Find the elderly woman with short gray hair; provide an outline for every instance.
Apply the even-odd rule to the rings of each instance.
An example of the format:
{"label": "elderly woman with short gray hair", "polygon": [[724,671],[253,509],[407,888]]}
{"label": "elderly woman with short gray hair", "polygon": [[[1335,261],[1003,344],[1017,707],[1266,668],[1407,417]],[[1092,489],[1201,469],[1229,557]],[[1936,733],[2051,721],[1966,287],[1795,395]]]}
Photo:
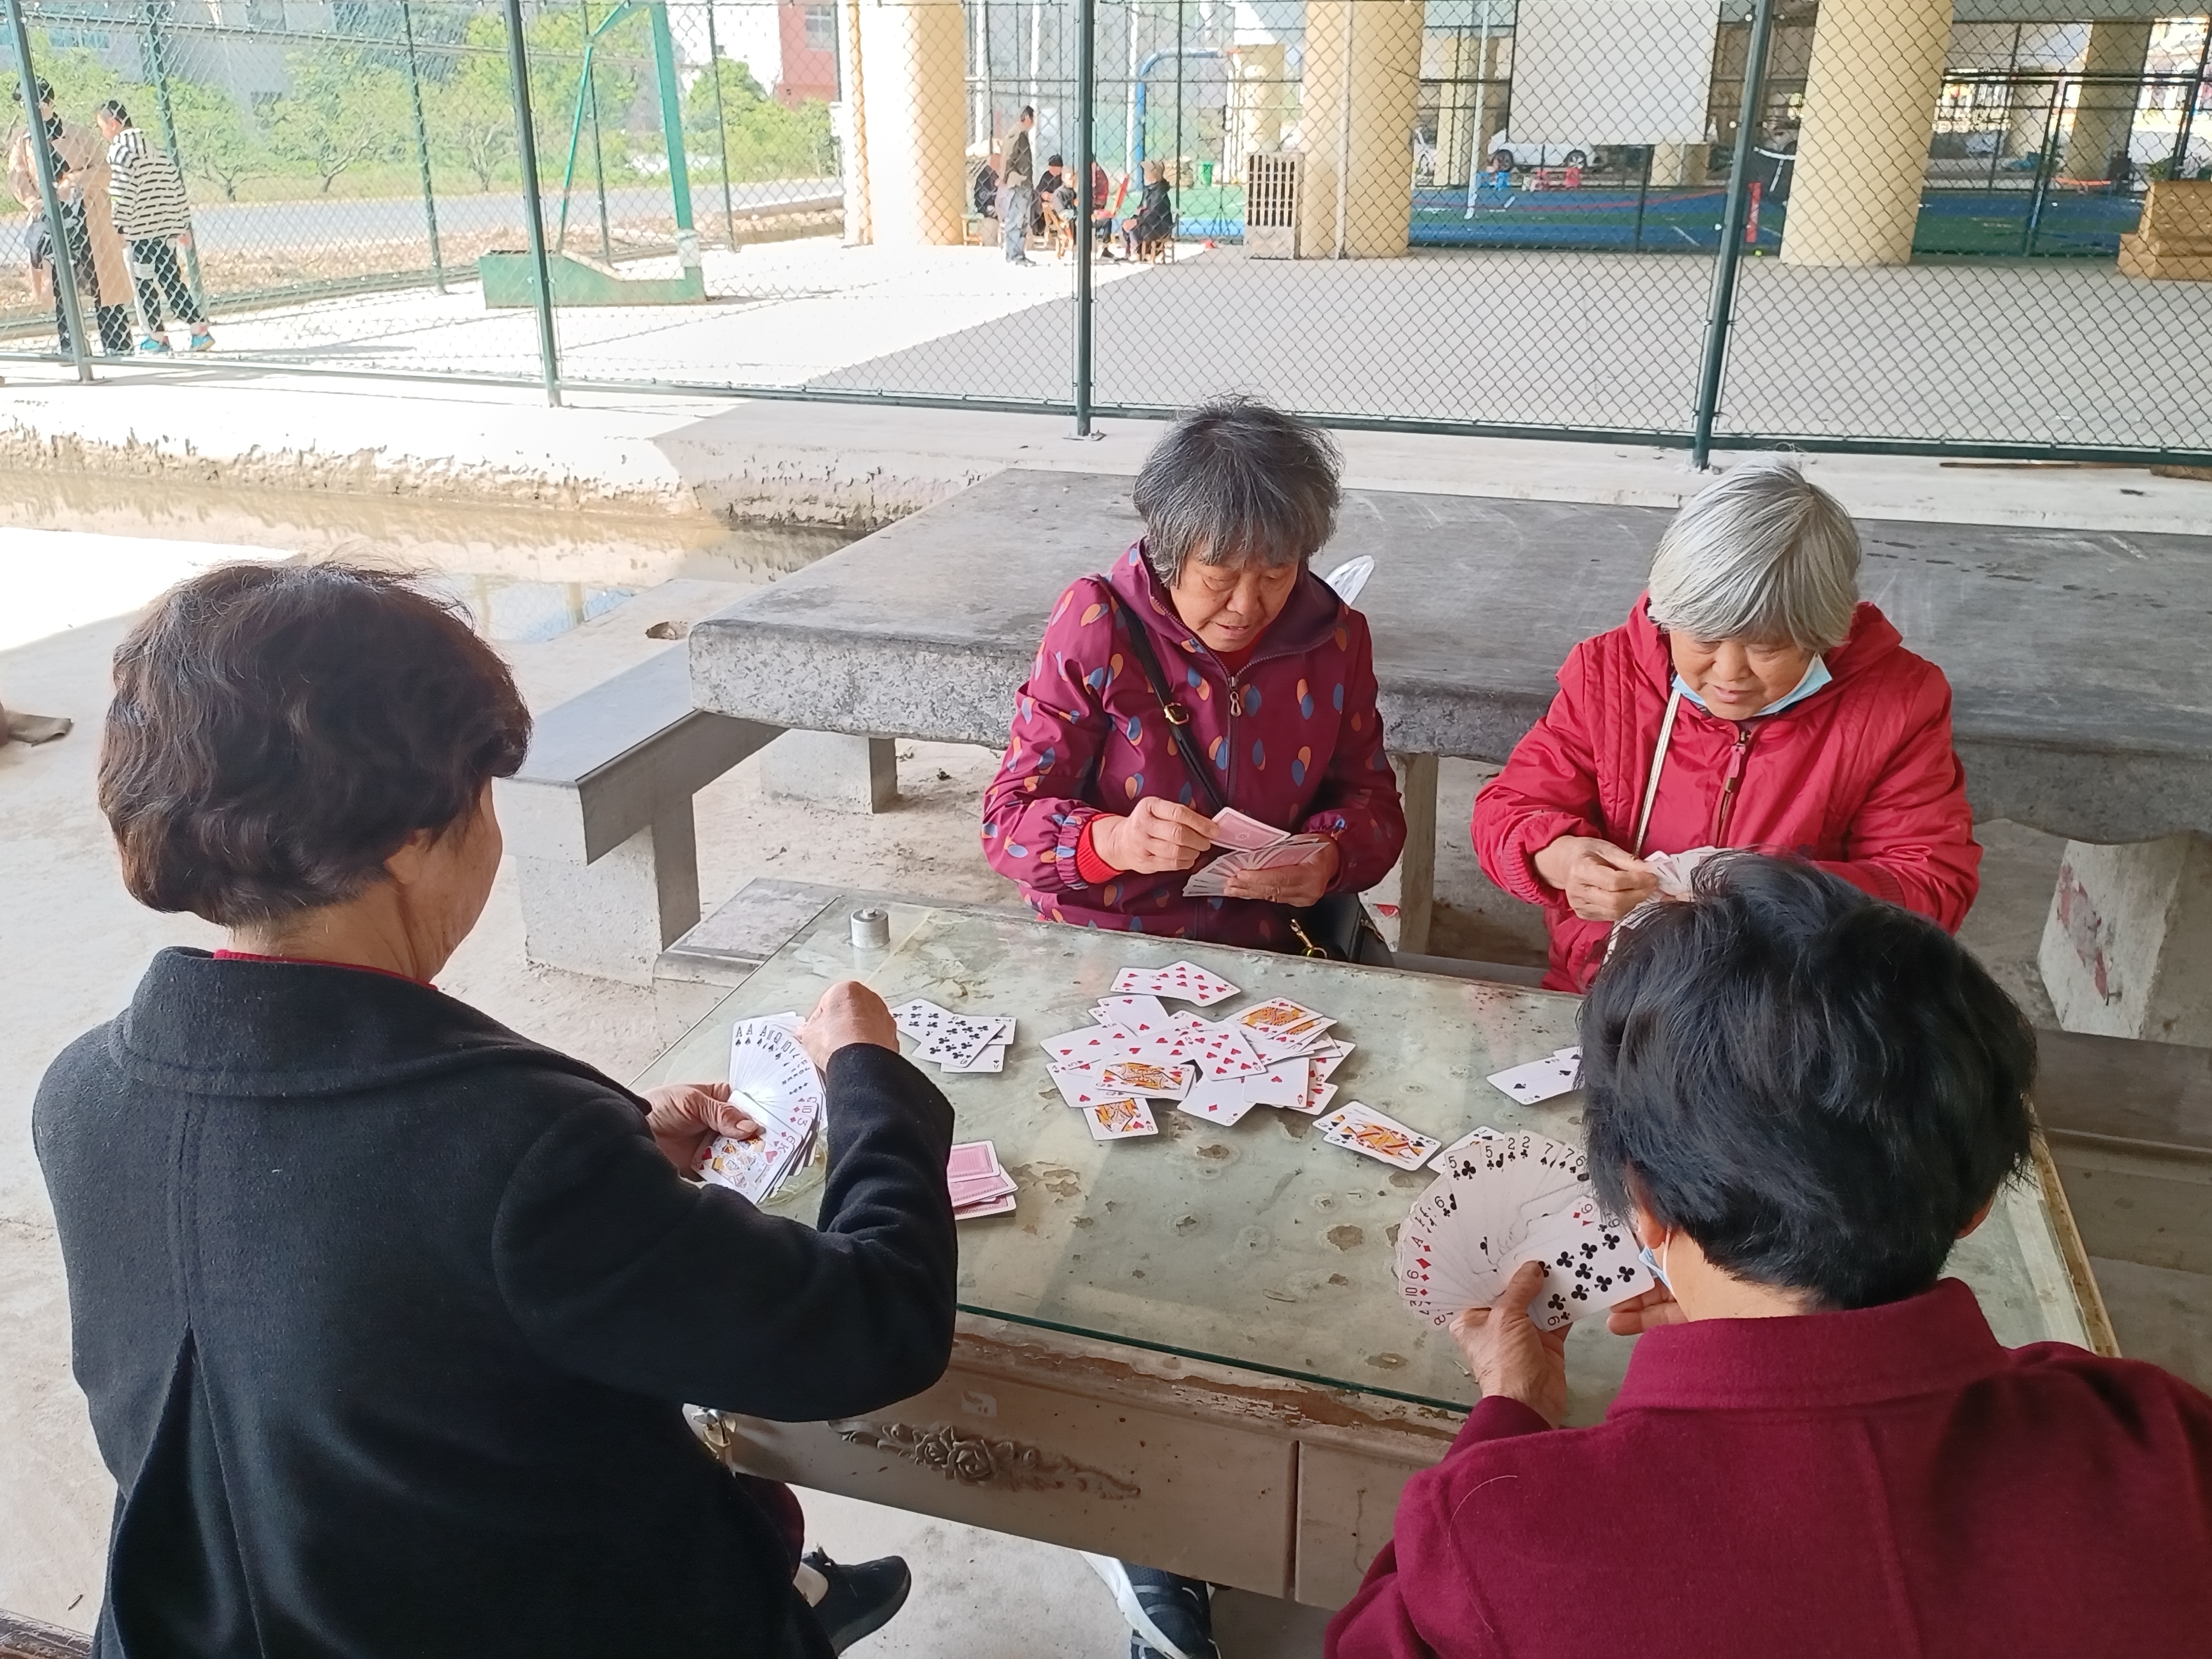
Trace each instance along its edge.
{"label": "elderly woman with short gray hair", "polygon": [[[1168,432],[1141,469],[1133,495],[1146,531],[1103,574],[1079,576],[1054,605],[1030,677],[1019,690],[1006,757],[983,800],[985,854],[1047,920],[1280,950],[1299,949],[1308,920],[1293,914],[1333,896],[1348,907],[1395,864],[1405,839],[1404,816],[1382,732],[1368,624],[1308,567],[1334,527],[1338,455],[1325,434],[1256,402],[1226,398],[1194,410]],[[1226,896],[1185,896],[1187,874],[1212,844],[1214,814],[1231,806],[1274,828],[1320,838],[1304,861],[1229,878]]]}
{"label": "elderly woman with short gray hair", "polygon": [[1731,846],[1806,857],[1877,896],[1923,915],[1955,933],[1976,896],[1980,854],[1952,739],[1950,688],[1940,668],[1905,649],[1898,629],[1858,594],[1859,539],[1847,512],[1783,457],[1742,461],[1683,508],[1664,534],[1648,580],[1624,624],[1577,645],[1559,672],[1558,696],[1475,802],[1471,832],[1484,871],[1508,893],[1544,907],[1551,940],[1547,988],[1583,990],[1602,960],[1612,926],[1644,900],[1674,888],[1705,850]]}

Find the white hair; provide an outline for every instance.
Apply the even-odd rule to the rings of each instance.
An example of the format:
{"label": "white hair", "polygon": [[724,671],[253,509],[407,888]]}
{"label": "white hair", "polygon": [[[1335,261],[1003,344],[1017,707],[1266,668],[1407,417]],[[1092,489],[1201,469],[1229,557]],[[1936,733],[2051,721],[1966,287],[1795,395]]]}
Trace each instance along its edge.
{"label": "white hair", "polygon": [[1792,459],[1773,454],[1741,462],[1681,508],[1662,537],[1649,577],[1650,611],[1654,622],[1704,641],[1789,641],[1814,653],[1831,650],[1848,638],[1858,596],[1859,541],[1851,519],[1836,498],[1805,479]]}

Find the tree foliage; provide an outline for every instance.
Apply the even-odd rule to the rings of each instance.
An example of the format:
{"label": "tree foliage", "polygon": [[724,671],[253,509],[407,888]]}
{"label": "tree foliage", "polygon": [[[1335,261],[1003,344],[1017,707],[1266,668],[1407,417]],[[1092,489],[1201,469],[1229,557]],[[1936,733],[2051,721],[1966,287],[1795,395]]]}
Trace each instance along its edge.
{"label": "tree foliage", "polygon": [[[721,147],[726,145],[730,179],[747,182],[832,176],[837,169],[828,105],[811,100],[792,109],[771,99],[743,62],[722,58],[696,76],[684,96],[684,126],[689,145],[704,167],[719,167]],[[720,128],[718,134],[716,91],[718,81],[720,91]]]}
{"label": "tree foliage", "polygon": [[434,147],[441,157],[463,167],[476,179],[479,190],[489,191],[513,165],[517,151],[515,112],[505,49],[506,33],[503,22],[495,17],[480,15],[468,21],[463,44],[473,49],[453,56],[444,76],[425,84],[426,121]]}
{"label": "tree foliage", "polygon": [[272,104],[268,119],[271,146],[278,154],[318,177],[324,195],[337,178],[354,167],[398,160],[410,143],[411,114],[404,76],[374,54],[352,46],[327,46],[291,57],[292,88]]}

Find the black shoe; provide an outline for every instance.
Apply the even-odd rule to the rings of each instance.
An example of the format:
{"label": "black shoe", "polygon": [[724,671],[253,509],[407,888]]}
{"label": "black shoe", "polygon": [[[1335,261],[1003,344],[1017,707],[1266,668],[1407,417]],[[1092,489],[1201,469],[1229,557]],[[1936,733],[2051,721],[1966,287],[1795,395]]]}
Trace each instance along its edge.
{"label": "black shoe", "polygon": [[1205,1583],[1085,1552],[1085,1559],[1108,1585],[1131,1631],[1130,1659],[1219,1659],[1211,1628],[1210,1588]]}
{"label": "black shoe", "polygon": [[895,1556],[854,1565],[837,1565],[819,1550],[805,1554],[802,1562],[823,1576],[829,1589],[812,1610],[835,1652],[841,1653],[888,1623],[901,1609],[911,1589],[911,1576],[905,1560]]}

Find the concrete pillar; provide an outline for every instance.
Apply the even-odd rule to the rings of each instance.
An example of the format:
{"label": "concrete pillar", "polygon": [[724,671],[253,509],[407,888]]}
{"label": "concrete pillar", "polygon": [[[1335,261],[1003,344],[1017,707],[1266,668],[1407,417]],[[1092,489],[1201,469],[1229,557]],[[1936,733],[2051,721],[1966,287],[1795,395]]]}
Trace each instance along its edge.
{"label": "concrete pillar", "polygon": [[1500,49],[1507,37],[1492,33],[1486,55],[1483,37],[1478,33],[1445,35],[1433,44],[1437,76],[1444,82],[1439,91],[1437,183],[1460,188],[1467,185],[1473,171],[1487,166],[1490,141],[1504,128],[1507,109],[1506,88],[1499,85],[1486,88],[1473,83],[1496,76]]}
{"label": "concrete pillar", "polygon": [[2212,837],[2185,832],[2151,842],[2112,846],[2067,843],[2038,962],[2063,1030],[2212,1047]]}
{"label": "concrete pillar", "polygon": [[1650,184],[1655,188],[1670,188],[1703,184],[1706,169],[1705,160],[1709,146],[1674,143],[1653,145]]}
{"label": "concrete pillar", "polygon": [[1284,108],[1291,91],[1286,81],[1285,48],[1279,43],[1257,42],[1238,46],[1231,63],[1227,124],[1231,137],[1224,159],[1229,179],[1242,181],[1247,156],[1254,153],[1272,153],[1280,148]]}
{"label": "concrete pillar", "polygon": [[833,107],[833,128],[841,141],[844,192],[844,243],[848,246],[866,245],[873,240],[868,181],[867,131],[866,113],[865,70],[860,45],[860,11],[865,0],[841,0],[838,9],[842,100]]}
{"label": "concrete pillar", "polygon": [[1951,0],[1822,0],[1817,17],[1781,260],[1791,264],[1857,267],[1906,264],[1910,260],[1951,24]]}
{"label": "concrete pillar", "polygon": [[2120,19],[2094,21],[2091,26],[2081,72],[2085,77],[2125,77],[2119,82],[2086,81],[2079,86],[2073,115],[2063,146],[2057,173],[2070,179],[2100,179],[2108,177],[2114,155],[2127,149],[2133,126],[2153,25],[2150,20]]}
{"label": "concrete pillar", "polygon": [[965,200],[964,147],[967,33],[960,0],[856,0],[860,82],[852,103],[865,140],[870,239],[880,246],[959,245],[963,240]]}
{"label": "concrete pillar", "polygon": [[1421,954],[1428,952],[1433,914],[1437,821],[1438,758],[1436,755],[1393,754],[1391,758],[1398,781],[1407,829],[1407,839],[1399,862],[1367,898],[1395,907],[1395,927],[1383,927],[1384,936],[1394,950]]}
{"label": "concrete pillar", "polygon": [[892,740],[829,732],[788,731],[761,752],[761,777],[763,791],[773,799],[837,811],[874,812],[888,810],[897,799],[896,748]]}
{"label": "concrete pillar", "polygon": [[1300,137],[1304,161],[1300,243],[1304,258],[1388,258],[1407,252],[1411,216],[1412,138],[1417,114],[1424,20],[1421,0],[1308,0]]}
{"label": "concrete pillar", "polygon": [[545,857],[516,855],[518,884],[525,924],[526,957],[533,963],[641,985],[651,984],[655,962],[663,948],[697,923],[700,915],[695,823],[688,793],[646,828],[586,866]]}

